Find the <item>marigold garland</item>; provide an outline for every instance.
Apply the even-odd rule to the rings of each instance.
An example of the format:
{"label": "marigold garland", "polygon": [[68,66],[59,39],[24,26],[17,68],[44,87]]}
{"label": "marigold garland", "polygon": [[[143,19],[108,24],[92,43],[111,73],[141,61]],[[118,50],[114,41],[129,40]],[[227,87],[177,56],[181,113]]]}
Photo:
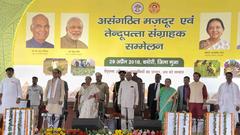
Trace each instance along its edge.
{"label": "marigold garland", "polygon": [[187,114],[188,113],[184,112],[184,120],[183,131],[183,135],[187,134],[186,133],[186,127],[185,129],[186,125]]}
{"label": "marigold garland", "polygon": [[23,111],[19,110],[19,114],[18,123],[18,134],[21,135],[21,130],[22,126],[21,128],[22,124],[22,112]]}
{"label": "marigold garland", "polygon": [[9,114],[9,118],[8,131],[8,135],[12,135],[12,131],[13,125],[12,121],[13,117],[13,110],[11,109],[9,109],[10,113]]}
{"label": "marigold garland", "polygon": [[175,111],[174,114],[174,124],[173,135],[176,135],[177,127],[176,128],[177,124],[177,118],[176,120],[177,115]]}
{"label": "marigold garland", "polygon": [[213,113],[213,127],[214,125],[213,129],[214,135],[217,135],[217,129],[216,131],[217,125],[217,121],[216,123],[217,119],[216,116],[217,118],[217,113]]}

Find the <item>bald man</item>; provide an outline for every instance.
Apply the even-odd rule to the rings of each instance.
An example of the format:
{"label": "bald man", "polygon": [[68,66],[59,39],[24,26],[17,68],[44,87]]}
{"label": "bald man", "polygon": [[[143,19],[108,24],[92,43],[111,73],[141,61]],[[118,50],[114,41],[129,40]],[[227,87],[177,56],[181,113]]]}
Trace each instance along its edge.
{"label": "bald man", "polygon": [[32,23],[30,27],[30,29],[33,35],[32,39],[26,41],[26,47],[29,48],[54,48],[54,45],[44,40],[48,39],[47,38],[49,34],[49,30],[50,28],[48,19],[45,15],[41,14],[36,14],[32,19]]}
{"label": "bald man", "polygon": [[66,30],[66,35],[61,38],[61,48],[85,48],[86,50],[87,46],[84,42],[83,42],[79,40],[82,34],[83,30],[83,23],[81,19],[80,21],[80,19],[76,17],[73,17],[69,19],[67,23]]}
{"label": "bald man", "polygon": [[118,106],[122,107],[121,108],[121,116],[122,114],[121,123],[121,129],[126,130],[124,129],[129,129],[129,130],[133,128],[134,113],[134,109],[136,109],[138,105],[139,95],[138,90],[138,86],[136,82],[132,80],[132,74],[131,72],[127,72],[125,76],[126,78],[126,80],[122,81],[120,84],[119,90],[118,93]]}

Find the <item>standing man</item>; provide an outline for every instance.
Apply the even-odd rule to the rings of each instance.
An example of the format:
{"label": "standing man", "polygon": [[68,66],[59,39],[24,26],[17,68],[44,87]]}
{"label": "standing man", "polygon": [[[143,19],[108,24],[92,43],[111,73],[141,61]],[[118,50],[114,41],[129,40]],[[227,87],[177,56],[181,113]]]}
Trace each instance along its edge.
{"label": "standing man", "polygon": [[35,123],[35,127],[38,127],[38,123],[39,111],[39,107],[40,103],[42,106],[43,102],[42,104],[43,100],[43,91],[42,87],[37,84],[38,82],[38,78],[34,76],[33,78],[32,76],[32,85],[28,87],[27,92],[27,94],[26,99],[30,101],[30,106],[34,111]]}
{"label": "standing man", "polygon": [[[64,87],[65,93],[64,97],[63,110],[63,115],[61,115],[59,123],[59,127],[61,127],[65,125],[62,123],[65,123],[63,122],[67,120],[68,112],[68,92],[69,88],[68,87],[68,83],[66,81],[62,80],[64,83]],[[59,79],[61,79],[62,73],[60,70]]]}
{"label": "standing man", "polygon": [[126,71],[120,71],[118,72],[120,79],[120,81],[119,81],[114,84],[113,93],[113,107],[115,111],[115,112],[119,112],[120,114],[121,111],[118,105],[118,93],[120,85],[121,82],[125,80],[125,77]]}
{"label": "standing man", "polygon": [[47,38],[49,34],[49,31],[50,27],[48,19],[45,15],[41,14],[36,14],[32,19],[32,23],[30,27],[31,33],[32,31],[33,37],[31,39],[26,41],[26,47],[29,48],[54,48],[54,45],[46,41]]}
{"label": "standing man", "polygon": [[[113,93],[113,107],[115,112],[120,113],[121,113],[121,109],[118,105],[118,97],[119,89],[121,82],[125,80],[125,77],[126,71],[120,71],[118,72],[120,79],[120,81],[119,81],[114,84]],[[120,129],[121,129],[121,123],[120,119],[117,119],[117,127],[115,128]]]}
{"label": "standing man", "polygon": [[189,76],[185,76],[184,79],[184,85],[178,87],[177,92],[178,90],[178,98],[177,102],[178,100],[178,104],[177,111],[179,112],[183,112],[183,111],[187,112],[188,110],[187,96],[187,92],[191,90],[189,90],[190,88],[189,86],[190,78]]}
{"label": "standing man", "polygon": [[138,87],[136,82],[132,80],[132,76],[131,72],[127,72],[126,75],[126,80],[122,81],[119,88],[118,99],[118,104],[121,108],[121,113],[122,117],[121,122],[121,129],[129,129],[133,128],[132,121],[133,123],[134,117],[134,110],[137,107],[139,98]]}
{"label": "standing man", "polygon": [[100,90],[100,94],[98,95],[100,95],[99,99],[100,97],[99,102],[99,114],[100,118],[102,118],[103,119],[105,114],[105,110],[108,106],[109,100],[109,88],[107,84],[107,83],[101,81],[102,79],[102,74],[98,72],[96,74],[95,72],[96,79],[96,83],[93,84],[97,86],[96,87]]}
{"label": "standing man", "polygon": [[46,105],[46,109],[51,116],[49,117],[48,118],[48,127],[54,126],[52,127],[57,128],[59,124],[60,115],[62,115],[62,105],[64,101],[65,92],[64,87],[64,81],[59,78],[60,70],[58,69],[53,69],[52,73],[53,77],[52,79],[48,80],[47,84],[43,98],[44,104]]}
{"label": "standing man", "polygon": [[221,84],[218,91],[217,109],[218,111],[218,108],[220,112],[234,113],[235,117],[235,121],[236,123],[240,120],[238,118],[238,114],[240,103],[240,97],[239,88],[237,84],[233,82],[232,83],[233,74],[230,72],[226,72],[228,73],[225,73],[226,78],[226,82]]}
{"label": "standing man", "polygon": [[22,96],[22,91],[21,87],[20,80],[14,77],[14,69],[11,67],[10,67],[5,70],[6,72],[7,77],[3,80],[2,81],[0,85],[0,97],[1,111],[0,113],[3,114],[5,113],[5,109],[7,108],[11,108],[18,107],[18,105]]}
{"label": "standing man", "polygon": [[193,76],[194,80],[195,81],[190,84],[190,89],[188,93],[187,91],[188,97],[187,95],[187,100],[189,103],[189,112],[191,112],[193,117],[193,118],[198,119],[202,119],[203,117],[204,111],[206,108],[205,104],[208,97],[207,89],[204,83],[203,83],[199,81],[201,76],[201,74],[197,72],[194,72]]}
{"label": "standing man", "polygon": [[143,82],[141,78],[137,76],[137,72],[134,72],[133,75],[132,80],[136,82],[138,86],[139,100],[139,102],[137,108],[135,110],[135,115],[137,116],[141,116],[143,115],[144,107],[144,95]]}
{"label": "standing man", "polygon": [[149,108],[151,115],[151,119],[153,120],[157,120],[158,114],[156,110],[157,106],[157,99],[159,98],[156,98],[160,96],[158,94],[157,96],[157,91],[158,91],[165,85],[161,83],[160,84],[161,76],[161,75],[157,73],[156,75],[155,73],[155,83],[150,84],[148,88],[148,94],[147,105]]}

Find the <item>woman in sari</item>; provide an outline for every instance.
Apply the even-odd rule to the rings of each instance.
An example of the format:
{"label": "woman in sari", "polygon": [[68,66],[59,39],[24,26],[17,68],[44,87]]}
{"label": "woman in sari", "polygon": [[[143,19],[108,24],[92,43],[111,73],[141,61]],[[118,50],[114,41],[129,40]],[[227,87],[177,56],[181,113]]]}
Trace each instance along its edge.
{"label": "woman in sari", "polygon": [[91,84],[91,77],[87,76],[85,79],[86,83],[86,85],[82,86],[80,90],[79,91],[79,96],[80,100],[79,109],[79,118],[96,118],[98,115],[98,106],[99,94],[99,90],[95,85]]}
{"label": "woman in sari", "polygon": [[160,89],[160,95],[158,100],[157,98],[157,110],[159,113],[159,119],[160,121],[164,121],[164,115],[167,111],[168,112],[176,111],[177,107],[176,101],[177,97],[177,92],[174,88],[170,87],[171,83],[171,81],[168,77],[166,80],[165,78],[165,86]]}
{"label": "woman in sari", "polygon": [[209,36],[209,38],[204,40],[201,40],[199,44],[199,48],[201,49],[210,50],[226,50],[230,48],[230,43],[225,40],[221,39],[221,37],[223,33],[225,28],[224,27],[223,21],[219,18],[213,18],[208,21],[208,22],[206,30]]}

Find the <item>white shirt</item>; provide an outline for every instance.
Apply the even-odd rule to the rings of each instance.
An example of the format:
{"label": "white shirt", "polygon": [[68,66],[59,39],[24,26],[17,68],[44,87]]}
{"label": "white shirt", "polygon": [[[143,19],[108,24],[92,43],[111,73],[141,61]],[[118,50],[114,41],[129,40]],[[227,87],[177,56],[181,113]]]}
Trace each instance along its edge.
{"label": "white shirt", "polygon": [[36,106],[40,105],[41,95],[42,93],[43,95],[43,90],[41,86],[37,85],[35,86],[29,86],[27,92],[27,93],[29,96],[30,104],[33,105],[38,105]]}
{"label": "white shirt", "polygon": [[229,85],[226,81],[225,83],[222,83],[219,88],[218,93],[218,105],[220,106],[220,110],[224,111],[228,111],[232,110],[235,111],[236,106],[239,106],[240,102],[239,88],[238,85],[233,82],[232,81]]}
{"label": "white shirt", "polygon": [[[222,83],[219,88],[218,93],[218,101],[217,101],[220,108],[220,112],[237,113],[236,108],[236,106],[239,106],[240,102],[240,96],[239,89],[238,85],[233,82],[232,81],[229,85],[226,81],[225,83]],[[236,123],[238,121],[238,117],[239,116],[235,115],[236,121],[237,119]]]}
{"label": "white shirt", "polygon": [[17,105],[16,102],[17,98],[21,98],[22,96],[22,91],[20,81],[14,77],[8,78],[8,77],[3,80],[2,81],[0,85],[0,94],[2,94],[2,104],[0,108],[0,113],[4,113],[6,108],[9,108],[18,107],[18,103]]}
{"label": "white shirt", "polygon": [[132,108],[135,106],[133,105],[138,105],[139,95],[138,90],[138,86],[136,82],[131,80],[129,81],[125,80],[120,83],[118,98],[118,104],[122,105],[120,106],[123,107]]}
{"label": "white shirt", "polygon": [[157,87],[156,95],[155,96],[155,100],[154,98],[155,101],[160,98],[160,83],[155,83],[154,89],[156,86],[156,84],[158,84]]}

